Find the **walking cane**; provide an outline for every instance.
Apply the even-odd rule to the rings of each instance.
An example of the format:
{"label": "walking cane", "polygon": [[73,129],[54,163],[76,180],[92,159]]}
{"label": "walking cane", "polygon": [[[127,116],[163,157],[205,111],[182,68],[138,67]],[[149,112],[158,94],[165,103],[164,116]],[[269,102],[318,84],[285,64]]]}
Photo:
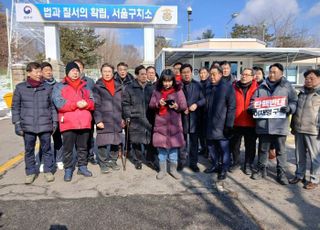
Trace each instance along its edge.
{"label": "walking cane", "polygon": [[126,125],[125,140],[125,150],[124,155],[123,153],[121,159],[122,161],[123,169],[125,172],[126,168],[126,162],[128,154],[129,138],[129,132],[130,118],[127,118],[126,121]]}

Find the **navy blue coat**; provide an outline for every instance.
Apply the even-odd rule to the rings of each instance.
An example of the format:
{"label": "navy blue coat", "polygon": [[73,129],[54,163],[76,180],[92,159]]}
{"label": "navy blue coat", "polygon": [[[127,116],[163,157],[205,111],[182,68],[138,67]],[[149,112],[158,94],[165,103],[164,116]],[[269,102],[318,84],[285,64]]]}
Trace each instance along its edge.
{"label": "navy blue coat", "polygon": [[53,132],[53,122],[58,122],[56,109],[51,99],[52,92],[52,88],[50,85],[42,83],[38,88],[32,88],[30,84],[26,81],[18,84],[15,89],[13,97],[12,112],[12,122],[14,123],[21,122],[21,127],[24,132],[29,132],[38,134],[44,132]]}
{"label": "navy blue coat", "polygon": [[183,126],[184,132],[185,134],[190,133],[198,133],[199,131],[199,127],[201,115],[201,109],[205,104],[205,99],[202,91],[202,87],[200,83],[192,79],[192,80],[188,85],[184,84],[183,87],[183,91],[185,95],[187,102],[187,106],[189,107],[193,104],[197,104],[197,109],[193,112],[189,112],[189,114],[187,115],[183,113]]}
{"label": "navy blue coat", "polygon": [[[202,108],[201,106],[200,112],[199,110],[200,114],[199,131],[199,135],[200,133],[201,137],[204,137],[205,139],[206,135],[206,107],[205,104]],[[202,88],[202,92],[205,98],[206,92],[206,88],[211,84],[209,76],[206,80],[200,82]]]}
{"label": "navy blue coat", "polygon": [[206,135],[207,139],[214,140],[220,140],[226,138],[223,133],[224,128],[227,127],[232,128],[234,123],[236,106],[235,93],[233,87],[230,87],[230,84],[224,82],[224,81],[220,80],[220,82],[216,85],[211,84],[207,86],[206,93],[206,103],[207,115],[206,120],[207,124],[206,127]]}

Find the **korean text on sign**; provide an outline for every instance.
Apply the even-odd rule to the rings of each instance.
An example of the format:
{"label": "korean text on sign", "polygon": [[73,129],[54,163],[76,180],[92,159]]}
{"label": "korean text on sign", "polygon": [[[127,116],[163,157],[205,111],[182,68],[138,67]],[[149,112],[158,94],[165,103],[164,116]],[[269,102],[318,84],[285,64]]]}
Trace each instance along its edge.
{"label": "korean text on sign", "polygon": [[287,105],[287,97],[283,96],[274,96],[272,97],[266,97],[256,98],[254,102],[254,107],[257,111],[256,112],[253,116],[253,118],[257,119],[264,118],[286,118],[286,114],[280,112],[280,108]]}

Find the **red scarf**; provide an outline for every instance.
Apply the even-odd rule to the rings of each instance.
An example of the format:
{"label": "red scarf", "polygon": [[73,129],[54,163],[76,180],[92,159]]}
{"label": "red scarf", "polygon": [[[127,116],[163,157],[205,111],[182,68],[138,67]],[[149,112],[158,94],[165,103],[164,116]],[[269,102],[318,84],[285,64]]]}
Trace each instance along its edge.
{"label": "red scarf", "polygon": [[37,81],[29,77],[28,76],[27,81],[29,84],[30,84],[32,88],[36,88],[40,86],[42,82],[43,81]]}
{"label": "red scarf", "polygon": [[181,75],[177,75],[175,76],[176,82],[181,82],[182,80],[182,76]]}
{"label": "red scarf", "polygon": [[106,88],[113,97],[115,93],[115,83],[114,78],[113,78],[109,80],[108,81],[103,78],[102,79],[104,84]]}
{"label": "red scarf", "polygon": [[[165,101],[167,99],[168,95],[169,95],[175,92],[175,90],[172,86],[170,89],[162,89],[161,92],[161,99],[162,97]],[[163,106],[160,105],[159,114],[161,116],[167,115],[166,114],[168,109],[167,105]]]}
{"label": "red scarf", "polygon": [[81,83],[81,79],[79,78],[73,81],[67,76],[66,75],[65,80],[67,83],[69,85],[75,89],[77,89],[79,87]]}

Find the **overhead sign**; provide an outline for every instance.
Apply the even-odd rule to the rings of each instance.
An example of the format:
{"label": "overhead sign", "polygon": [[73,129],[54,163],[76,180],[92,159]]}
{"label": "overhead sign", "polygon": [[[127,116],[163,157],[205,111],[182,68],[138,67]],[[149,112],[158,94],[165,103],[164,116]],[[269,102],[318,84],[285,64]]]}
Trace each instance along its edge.
{"label": "overhead sign", "polygon": [[76,4],[40,4],[16,3],[16,20],[19,22],[73,22],[99,23],[134,24],[169,25],[177,25],[177,6],[148,6],[126,5]]}
{"label": "overhead sign", "polygon": [[269,97],[266,97],[256,98],[253,105],[254,107],[257,111],[253,116],[253,118],[257,119],[264,118],[286,118],[286,114],[281,112],[280,113],[280,108],[287,105],[287,97],[285,96],[273,96]]}

